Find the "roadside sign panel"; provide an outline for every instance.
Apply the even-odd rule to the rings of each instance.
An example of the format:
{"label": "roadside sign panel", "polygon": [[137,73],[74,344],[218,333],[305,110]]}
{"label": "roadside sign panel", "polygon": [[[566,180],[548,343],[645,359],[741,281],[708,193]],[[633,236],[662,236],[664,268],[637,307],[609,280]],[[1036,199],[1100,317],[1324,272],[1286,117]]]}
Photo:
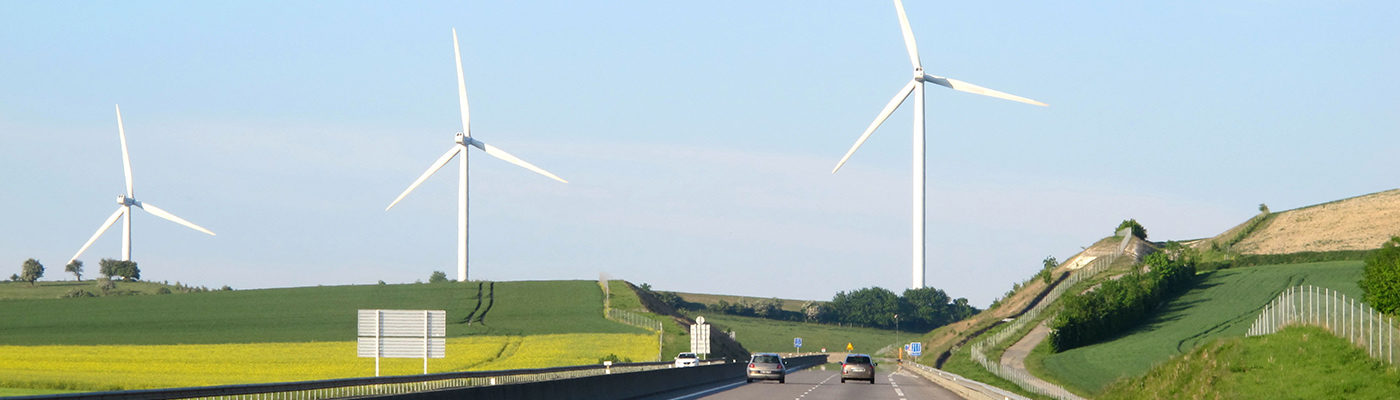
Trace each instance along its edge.
{"label": "roadside sign panel", "polygon": [[798,348],[799,351],[803,344],[803,339],[800,337],[795,337],[794,340],[794,347]]}
{"label": "roadside sign panel", "polygon": [[[690,325],[691,352],[698,354],[708,354],[711,352],[710,329],[710,324],[698,323]],[[696,321],[703,322],[703,317],[699,317]]]}
{"label": "roadside sign panel", "polygon": [[358,310],[357,356],[376,359],[376,376],[379,376],[379,358],[424,358],[424,373],[427,374],[427,358],[445,358],[446,310],[371,310]]}
{"label": "roadside sign panel", "polygon": [[921,356],[922,351],[922,347],[921,342],[913,342],[908,345],[909,351],[910,356]]}

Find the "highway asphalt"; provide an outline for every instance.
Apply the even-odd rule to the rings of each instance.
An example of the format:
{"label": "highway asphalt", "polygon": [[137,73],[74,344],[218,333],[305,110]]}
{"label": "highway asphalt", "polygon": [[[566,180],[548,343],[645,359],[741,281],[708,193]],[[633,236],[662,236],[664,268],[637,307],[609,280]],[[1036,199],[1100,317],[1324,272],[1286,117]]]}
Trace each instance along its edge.
{"label": "highway asphalt", "polygon": [[866,381],[840,381],[839,368],[829,364],[823,367],[816,367],[789,373],[784,384],[773,381],[756,381],[748,384],[742,379],[650,397],[646,400],[771,400],[775,399],[814,400],[865,399],[871,400],[960,399],[955,394],[909,372],[895,372],[895,366],[879,368],[874,385]]}

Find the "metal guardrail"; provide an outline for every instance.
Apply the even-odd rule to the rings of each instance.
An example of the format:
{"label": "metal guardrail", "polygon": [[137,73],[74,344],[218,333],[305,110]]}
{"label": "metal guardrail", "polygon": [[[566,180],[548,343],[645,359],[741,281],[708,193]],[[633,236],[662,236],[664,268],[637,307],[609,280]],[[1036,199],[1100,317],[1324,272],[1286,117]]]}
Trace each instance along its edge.
{"label": "metal guardrail", "polygon": [[1029,398],[994,386],[977,381],[965,378],[960,375],[916,363],[903,363],[902,366],[910,367],[929,378],[942,380],[950,382],[980,393],[992,399],[1017,400],[1030,400]]}
{"label": "metal guardrail", "polygon": [[308,400],[366,396],[404,394],[434,390],[522,383],[671,368],[671,362],[614,364],[610,366],[594,365],[496,371],[457,372],[420,375],[325,380],[298,382],[122,391],[78,393],[7,398],[12,399],[80,399],[124,400],[201,399],[229,399]]}
{"label": "metal guardrail", "polygon": [[1397,330],[1394,319],[1389,317],[1369,306],[1334,290],[1308,285],[1287,288],[1262,309],[1260,315],[1251,326],[1246,336],[1258,336],[1275,333],[1284,327],[1296,325],[1309,325],[1321,327],[1365,350],[1369,356],[1392,365],[1396,364],[1395,350]]}

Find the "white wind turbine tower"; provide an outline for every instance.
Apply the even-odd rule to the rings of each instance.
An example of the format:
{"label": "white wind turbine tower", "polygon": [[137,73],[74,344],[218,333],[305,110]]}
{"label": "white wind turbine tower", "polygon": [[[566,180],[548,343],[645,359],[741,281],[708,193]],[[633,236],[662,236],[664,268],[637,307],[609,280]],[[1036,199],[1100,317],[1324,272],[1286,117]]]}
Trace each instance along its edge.
{"label": "white wind turbine tower", "polygon": [[925,269],[925,156],[924,83],[932,83],[955,90],[1041,106],[1047,104],[1026,98],[982,87],[954,79],[925,74],[919,58],[916,43],[901,1],[894,0],[905,44],[914,70],[913,77],[894,97],[884,108],[832,170],[833,175],[845,164],[852,155],[910,94],[914,93],[913,148],[912,186],[913,192],[913,216],[912,220],[913,242],[912,254],[913,258],[912,272],[914,289],[923,288],[925,283],[924,273]]}
{"label": "white wind turbine tower", "polygon": [[210,235],[216,234],[202,227],[183,219],[152,204],[135,200],[131,166],[119,104],[116,110],[122,153],[123,169],[125,177],[126,194],[118,197],[117,202],[119,207],[101,226],[96,232],[74,255],[69,262],[75,260],[80,256],[108,229],[114,224],[117,219],[123,217],[122,260],[127,261],[131,260],[132,207],[140,208],[156,216]]}
{"label": "white wind turbine tower", "polygon": [[456,57],[457,86],[463,130],[455,134],[455,142],[449,150],[438,159],[387,207],[386,212],[403,199],[429,177],[448,163],[458,152],[462,155],[459,172],[458,206],[459,210],[458,221],[458,281],[467,281],[468,249],[468,146],[474,146],[484,151],[489,155],[561,182],[567,183],[567,181],[545,170],[512,155],[501,149],[472,138],[469,123],[470,119],[457,34],[453,28],[454,53]]}

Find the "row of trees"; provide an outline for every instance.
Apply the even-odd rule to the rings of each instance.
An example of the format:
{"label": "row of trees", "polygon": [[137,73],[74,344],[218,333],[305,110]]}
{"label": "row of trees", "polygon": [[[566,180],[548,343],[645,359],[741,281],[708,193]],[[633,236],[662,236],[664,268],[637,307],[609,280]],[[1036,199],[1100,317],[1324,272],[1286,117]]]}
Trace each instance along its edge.
{"label": "row of trees", "polygon": [[1051,323],[1052,332],[1049,337],[1052,350],[1058,352],[1093,343],[1123,332],[1135,326],[1145,319],[1154,308],[1166,301],[1168,297],[1186,288],[1194,281],[1196,271],[1193,263],[1170,260],[1164,252],[1158,252],[1145,257],[1143,263],[1147,270],[1136,269],[1118,279],[1102,283],[1099,287],[1085,293],[1067,295],[1063,301],[1063,308]]}
{"label": "row of trees", "polygon": [[[781,320],[814,322],[891,329],[897,324],[900,329],[927,331],[969,317],[979,311],[964,298],[952,299],[943,291],[935,288],[907,289],[901,296],[880,287],[871,287],[847,292],[838,292],[830,302],[811,301],[804,304],[799,311],[785,310],[781,299],[742,300],[732,303],[722,299],[711,305],[688,302],[673,292],[653,292],[658,299],[677,309],[696,311],[703,310],[718,313]],[[643,285],[644,290],[649,289],[648,285]]]}
{"label": "row of trees", "polygon": [[[100,264],[100,274],[109,279],[113,277],[119,277],[125,280],[135,281],[140,279],[140,271],[136,262],[110,259],[101,259]],[[21,272],[10,277],[12,281],[28,282],[32,285],[44,275],[45,268],[39,260],[31,258],[23,262]],[[82,281],[83,265],[82,260],[74,260],[66,265],[65,272],[74,274],[78,281]]]}

